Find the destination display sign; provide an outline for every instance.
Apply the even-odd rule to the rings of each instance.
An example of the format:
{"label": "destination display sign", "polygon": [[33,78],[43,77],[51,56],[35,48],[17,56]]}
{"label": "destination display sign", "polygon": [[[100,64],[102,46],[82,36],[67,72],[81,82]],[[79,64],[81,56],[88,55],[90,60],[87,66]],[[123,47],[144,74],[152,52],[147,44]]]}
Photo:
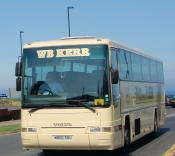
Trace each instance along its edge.
{"label": "destination display sign", "polygon": [[52,50],[54,49],[42,50],[37,50],[37,56],[39,59],[46,58],[61,57],[73,57],[84,56],[88,56],[90,55],[90,51],[89,48],[74,48],[70,49],[71,48],[67,49],[56,49]]}

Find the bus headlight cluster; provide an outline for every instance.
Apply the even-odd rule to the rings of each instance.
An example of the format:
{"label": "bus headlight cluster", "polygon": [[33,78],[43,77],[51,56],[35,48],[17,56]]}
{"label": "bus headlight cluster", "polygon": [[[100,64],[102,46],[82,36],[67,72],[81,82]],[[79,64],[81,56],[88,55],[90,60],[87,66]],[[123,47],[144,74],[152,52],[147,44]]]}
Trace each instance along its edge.
{"label": "bus headlight cluster", "polygon": [[89,131],[93,133],[94,132],[112,132],[112,127],[89,127]]}
{"label": "bus headlight cluster", "polygon": [[102,127],[102,132],[112,132],[112,127]]}
{"label": "bus headlight cluster", "polygon": [[101,131],[100,127],[90,127],[90,132],[100,132]]}
{"label": "bus headlight cluster", "polygon": [[37,128],[22,128],[21,131],[24,132],[37,132]]}

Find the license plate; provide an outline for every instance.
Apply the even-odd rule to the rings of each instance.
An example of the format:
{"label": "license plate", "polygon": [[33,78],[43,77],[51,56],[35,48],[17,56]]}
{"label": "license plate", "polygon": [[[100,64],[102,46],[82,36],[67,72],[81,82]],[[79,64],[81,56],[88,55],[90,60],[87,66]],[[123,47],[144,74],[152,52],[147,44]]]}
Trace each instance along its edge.
{"label": "license plate", "polygon": [[66,141],[72,140],[72,135],[58,135],[54,136],[54,138],[55,140]]}

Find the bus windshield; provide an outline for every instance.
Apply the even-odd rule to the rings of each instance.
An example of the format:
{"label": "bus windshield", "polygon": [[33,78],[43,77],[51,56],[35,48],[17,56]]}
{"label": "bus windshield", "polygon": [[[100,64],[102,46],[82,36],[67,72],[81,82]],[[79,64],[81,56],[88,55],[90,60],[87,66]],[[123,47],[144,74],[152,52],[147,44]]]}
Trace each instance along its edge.
{"label": "bus windshield", "polygon": [[22,107],[27,108],[40,107],[45,104],[62,105],[66,103],[67,104],[63,106],[83,106],[78,104],[74,105],[72,104],[76,103],[85,102],[89,107],[98,106],[109,106],[108,74],[107,67],[108,49],[107,45],[81,45],[76,46],[49,47],[24,49],[23,57],[24,75],[24,81],[23,90],[24,94]]}

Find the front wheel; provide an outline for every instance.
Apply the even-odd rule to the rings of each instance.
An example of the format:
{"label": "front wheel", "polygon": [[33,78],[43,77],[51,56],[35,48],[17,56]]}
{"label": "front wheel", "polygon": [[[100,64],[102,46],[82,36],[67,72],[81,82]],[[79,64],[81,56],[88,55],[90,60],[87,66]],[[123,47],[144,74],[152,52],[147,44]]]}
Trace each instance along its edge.
{"label": "front wheel", "polygon": [[125,129],[124,136],[124,145],[127,146],[130,144],[130,134],[128,129]]}
{"label": "front wheel", "polygon": [[130,141],[130,130],[127,128],[126,127],[124,134],[124,152],[128,152],[129,151]]}

